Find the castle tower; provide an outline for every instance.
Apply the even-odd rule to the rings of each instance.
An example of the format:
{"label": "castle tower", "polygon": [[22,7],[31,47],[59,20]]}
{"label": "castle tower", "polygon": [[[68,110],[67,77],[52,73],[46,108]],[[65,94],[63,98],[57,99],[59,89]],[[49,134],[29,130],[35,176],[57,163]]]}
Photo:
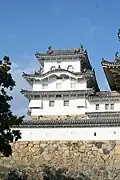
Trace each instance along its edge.
{"label": "castle tower", "polygon": [[115,58],[113,62],[107,61],[103,59],[101,65],[102,63],[102,66],[109,84],[111,90],[114,91],[120,91],[120,57],[118,55],[118,51],[115,55]]}
{"label": "castle tower", "polygon": [[116,119],[120,119],[120,82],[120,57],[118,57],[118,53],[116,53],[115,56],[115,58],[113,62],[107,61],[104,59],[103,58],[101,63],[106,77],[108,81],[108,83],[110,87],[111,91],[103,91],[97,92],[92,96],[90,96],[87,98],[89,103],[90,103],[90,108],[89,106],[87,113],[86,111],[86,115],[90,118],[99,119],[105,119],[107,120],[108,118],[112,120],[114,116],[114,120]]}
{"label": "castle tower", "polygon": [[47,120],[51,118],[55,120],[58,119],[65,119],[71,116],[73,120],[75,118],[73,117],[84,118],[87,110],[87,102],[86,98],[90,95],[96,93],[94,92],[99,91],[98,85],[96,80],[95,73],[91,66],[86,50],[84,50],[82,44],[81,47],[76,49],[54,50],[49,46],[47,53],[36,53],[35,55],[38,60],[40,64],[40,70],[33,74],[29,74],[23,73],[24,79],[32,86],[32,90],[20,90],[29,101],[29,106],[31,119],[36,120]]}

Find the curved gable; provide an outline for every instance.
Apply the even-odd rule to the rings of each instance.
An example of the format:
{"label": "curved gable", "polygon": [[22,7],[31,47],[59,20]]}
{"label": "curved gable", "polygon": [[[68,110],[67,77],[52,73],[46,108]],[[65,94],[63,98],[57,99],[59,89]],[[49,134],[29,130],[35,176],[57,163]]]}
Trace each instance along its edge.
{"label": "curved gable", "polygon": [[63,76],[67,76],[77,79],[78,77],[82,77],[83,75],[79,72],[77,73],[73,72],[63,69],[54,69],[56,70],[52,70],[44,74],[42,74],[38,76],[35,77],[38,78],[42,79],[52,76],[56,76],[60,77]]}

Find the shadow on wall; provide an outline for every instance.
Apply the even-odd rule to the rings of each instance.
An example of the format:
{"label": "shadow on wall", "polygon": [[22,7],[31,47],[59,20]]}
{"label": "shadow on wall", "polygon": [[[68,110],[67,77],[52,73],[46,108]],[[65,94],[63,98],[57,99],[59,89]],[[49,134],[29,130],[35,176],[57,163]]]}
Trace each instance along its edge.
{"label": "shadow on wall", "polygon": [[[60,168],[56,169],[52,167],[44,166],[42,169],[41,167],[39,172],[35,172],[35,170],[33,173],[33,169],[31,172],[31,169],[26,169],[26,167],[23,171],[23,169],[16,169],[8,170],[8,168],[2,167],[0,167],[0,178],[2,178],[4,180],[28,180],[30,178],[38,180],[40,179],[47,180],[91,180],[91,179],[82,173],[78,173],[75,175],[71,175],[71,173],[66,169],[62,168],[62,169]],[[4,171],[1,171],[2,170]]]}

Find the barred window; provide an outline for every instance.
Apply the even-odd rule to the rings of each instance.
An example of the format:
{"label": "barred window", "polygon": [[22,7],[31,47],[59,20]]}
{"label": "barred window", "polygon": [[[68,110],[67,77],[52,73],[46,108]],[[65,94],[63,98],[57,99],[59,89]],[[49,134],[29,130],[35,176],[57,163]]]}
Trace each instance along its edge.
{"label": "barred window", "polygon": [[109,104],[105,104],[105,110],[109,110]]}
{"label": "barred window", "polygon": [[113,110],[114,108],[114,104],[110,104],[110,109]]}
{"label": "barred window", "polygon": [[54,107],[54,101],[49,101],[49,107]]}
{"label": "barred window", "polygon": [[65,100],[64,102],[64,106],[69,106],[69,101]]}
{"label": "barred window", "polygon": [[96,110],[99,110],[99,104],[96,104]]}
{"label": "barred window", "polygon": [[48,84],[43,84],[42,87],[43,89],[47,89],[48,88]]}

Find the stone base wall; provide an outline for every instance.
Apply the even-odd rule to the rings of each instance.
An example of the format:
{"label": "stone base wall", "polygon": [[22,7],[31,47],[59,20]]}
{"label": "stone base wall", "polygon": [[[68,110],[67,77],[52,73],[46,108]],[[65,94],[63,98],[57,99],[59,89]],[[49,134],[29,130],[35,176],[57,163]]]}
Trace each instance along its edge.
{"label": "stone base wall", "polygon": [[39,116],[31,116],[31,119],[34,120],[64,120],[68,119],[66,120],[73,119],[71,120],[77,119],[81,119],[86,118],[88,117],[84,114],[80,114],[82,115],[69,115],[57,116],[53,115],[55,116],[41,116],[43,115]]}
{"label": "stone base wall", "polygon": [[94,180],[100,180],[104,179],[109,180],[118,179],[120,179],[120,141],[43,141],[39,142],[35,141],[36,142],[17,142],[13,144],[12,143],[13,152],[12,156],[7,158],[5,157],[0,157],[0,171],[1,171],[7,168],[18,167],[32,167],[33,170],[35,170],[44,164],[54,167],[68,168],[69,171],[74,173],[75,172],[82,172],[87,176]]}

